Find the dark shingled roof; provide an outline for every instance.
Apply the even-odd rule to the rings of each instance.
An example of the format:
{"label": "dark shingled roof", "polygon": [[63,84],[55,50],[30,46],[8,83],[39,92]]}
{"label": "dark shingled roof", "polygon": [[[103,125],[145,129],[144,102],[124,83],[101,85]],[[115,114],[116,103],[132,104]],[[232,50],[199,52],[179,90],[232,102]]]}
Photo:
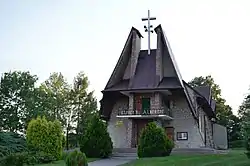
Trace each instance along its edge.
{"label": "dark shingled roof", "polygon": [[151,50],[150,55],[148,55],[148,50],[141,50],[139,56],[135,74],[135,76],[132,83],[131,89],[141,89],[156,88],[157,84],[156,86],[156,50],[155,49]]}
{"label": "dark shingled roof", "polygon": [[174,77],[164,77],[161,81],[158,86],[158,88],[163,89],[161,88],[175,89],[182,88],[182,87],[179,81],[178,82],[178,78]]}
{"label": "dark shingled roof", "polygon": [[141,50],[139,56],[134,79],[132,81],[132,85],[133,86],[129,87],[129,80],[122,80],[116,84],[109,88],[104,90],[105,91],[119,91],[149,89],[177,89],[182,88],[181,84],[178,79],[177,77],[164,77],[159,84],[157,83],[156,68],[156,49],[152,49],[150,55],[148,55],[148,50]]}
{"label": "dark shingled roof", "polygon": [[198,91],[208,102],[210,105],[211,101],[211,87],[209,86],[200,86],[193,88]]}
{"label": "dark shingled roof", "polygon": [[127,78],[126,80],[122,80],[116,84],[107,89],[109,91],[118,91],[127,90],[128,89],[129,81]]}

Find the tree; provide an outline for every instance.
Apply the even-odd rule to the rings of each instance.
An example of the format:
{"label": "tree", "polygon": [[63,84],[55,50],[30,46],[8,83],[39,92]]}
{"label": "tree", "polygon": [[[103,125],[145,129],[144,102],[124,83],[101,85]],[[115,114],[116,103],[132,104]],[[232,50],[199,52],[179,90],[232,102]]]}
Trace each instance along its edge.
{"label": "tree", "polygon": [[112,141],[107,130],[107,125],[98,117],[100,116],[95,116],[91,119],[91,123],[89,124],[88,125],[86,132],[86,133],[82,138],[80,142],[80,150],[85,153],[87,157],[101,158],[105,158],[110,156],[113,148]]}
{"label": "tree", "polygon": [[216,113],[217,123],[218,123],[227,127],[228,130],[229,140],[230,141],[241,139],[241,135],[239,131],[238,133],[238,129],[240,128],[240,120],[237,116],[233,115],[232,109],[228,104],[227,106],[226,101],[221,95],[221,90],[218,84],[217,85],[211,75],[207,75],[209,76],[202,77],[204,76],[196,77],[189,82],[190,85],[194,87],[201,86],[210,86],[212,90],[212,100],[213,98],[216,102]]}
{"label": "tree", "polygon": [[34,100],[35,96],[34,92],[35,90],[35,84],[38,79],[36,75],[32,75],[28,72],[15,71],[13,72],[4,73],[1,78],[0,87],[0,120],[1,118],[0,125],[0,129],[9,131],[14,132],[23,132],[25,129],[26,124],[33,111],[34,106],[35,104]]}
{"label": "tree", "polygon": [[53,120],[58,119],[61,123],[63,127],[66,127],[67,121],[67,119],[69,115],[69,106],[70,104],[68,99],[68,95],[70,91],[70,86],[64,77],[61,73],[52,73],[49,78],[49,79],[40,85],[38,92],[40,96],[40,108],[44,111],[46,116],[49,120]]}
{"label": "tree", "polygon": [[248,93],[244,99],[240,107],[239,106],[238,115],[240,116],[241,120],[241,128],[242,126],[241,130],[242,134],[243,134],[245,143],[247,152],[246,153],[247,156],[250,160],[250,93]]}
{"label": "tree", "polygon": [[75,78],[74,79],[72,88],[70,94],[70,99],[72,104],[71,109],[71,115],[73,115],[69,118],[70,120],[68,128],[72,128],[71,124],[75,123],[76,125],[76,133],[77,139],[79,142],[80,136],[80,135],[84,135],[84,132],[90,120],[97,111],[97,102],[93,94],[93,92],[88,92],[88,86],[89,84],[87,76],[82,72],[79,72]]}

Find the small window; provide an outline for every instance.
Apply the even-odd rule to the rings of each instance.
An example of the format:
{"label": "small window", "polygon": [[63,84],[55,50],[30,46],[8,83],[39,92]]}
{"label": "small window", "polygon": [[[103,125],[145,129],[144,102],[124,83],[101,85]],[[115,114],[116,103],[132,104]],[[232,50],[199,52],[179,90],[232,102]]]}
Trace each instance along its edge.
{"label": "small window", "polygon": [[177,140],[188,140],[188,132],[177,132]]}

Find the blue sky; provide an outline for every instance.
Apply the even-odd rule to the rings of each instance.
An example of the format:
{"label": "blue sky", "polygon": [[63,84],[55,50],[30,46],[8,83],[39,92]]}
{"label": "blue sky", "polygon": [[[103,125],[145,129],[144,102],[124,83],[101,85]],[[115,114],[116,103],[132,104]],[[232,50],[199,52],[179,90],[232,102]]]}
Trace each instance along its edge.
{"label": "blue sky", "polygon": [[[222,89],[222,95],[233,108],[235,113],[250,85],[250,79],[248,71],[250,70],[249,59],[250,52],[249,48],[250,30],[250,3],[246,0],[188,0],[155,0],[151,1],[145,0],[41,0],[0,0],[0,73],[6,72],[10,70],[27,70],[39,76],[41,82],[48,78],[51,72],[62,72],[70,82],[79,71],[84,71],[89,78],[91,87],[99,100],[102,96],[100,92],[104,87],[120,55],[131,27],[139,28],[145,37],[142,41],[142,48],[147,49],[147,40],[146,35],[143,31],[143,24],[140,19],[147,16],[147,10],[151,9],[151,15],[157,17],[156,21],[152,22],[154,26],[162,24],[168,38],[184,80],[188,81],[196,76],[211,74]],[[156,48],[155,33],[151,41],[152,48]]]}

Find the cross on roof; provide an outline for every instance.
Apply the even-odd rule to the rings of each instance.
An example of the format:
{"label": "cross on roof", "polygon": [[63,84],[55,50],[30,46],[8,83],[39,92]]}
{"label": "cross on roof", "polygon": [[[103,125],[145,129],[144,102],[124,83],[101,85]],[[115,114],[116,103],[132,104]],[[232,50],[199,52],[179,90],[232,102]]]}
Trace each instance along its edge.
{"label": "cross on roof", "polygon": [[150,10],[148,10],[148,17],[146,18],[142,18],[142,21],[148,21],[148,26],[144,26],[145,30],[145,32],[148,32],[148,55],[150,55],[150,33],[153,33],[153,30],[150,29],[154,27],[151,25],[150,24],[150,20],[156,20],[156,17],[150,17]]}

